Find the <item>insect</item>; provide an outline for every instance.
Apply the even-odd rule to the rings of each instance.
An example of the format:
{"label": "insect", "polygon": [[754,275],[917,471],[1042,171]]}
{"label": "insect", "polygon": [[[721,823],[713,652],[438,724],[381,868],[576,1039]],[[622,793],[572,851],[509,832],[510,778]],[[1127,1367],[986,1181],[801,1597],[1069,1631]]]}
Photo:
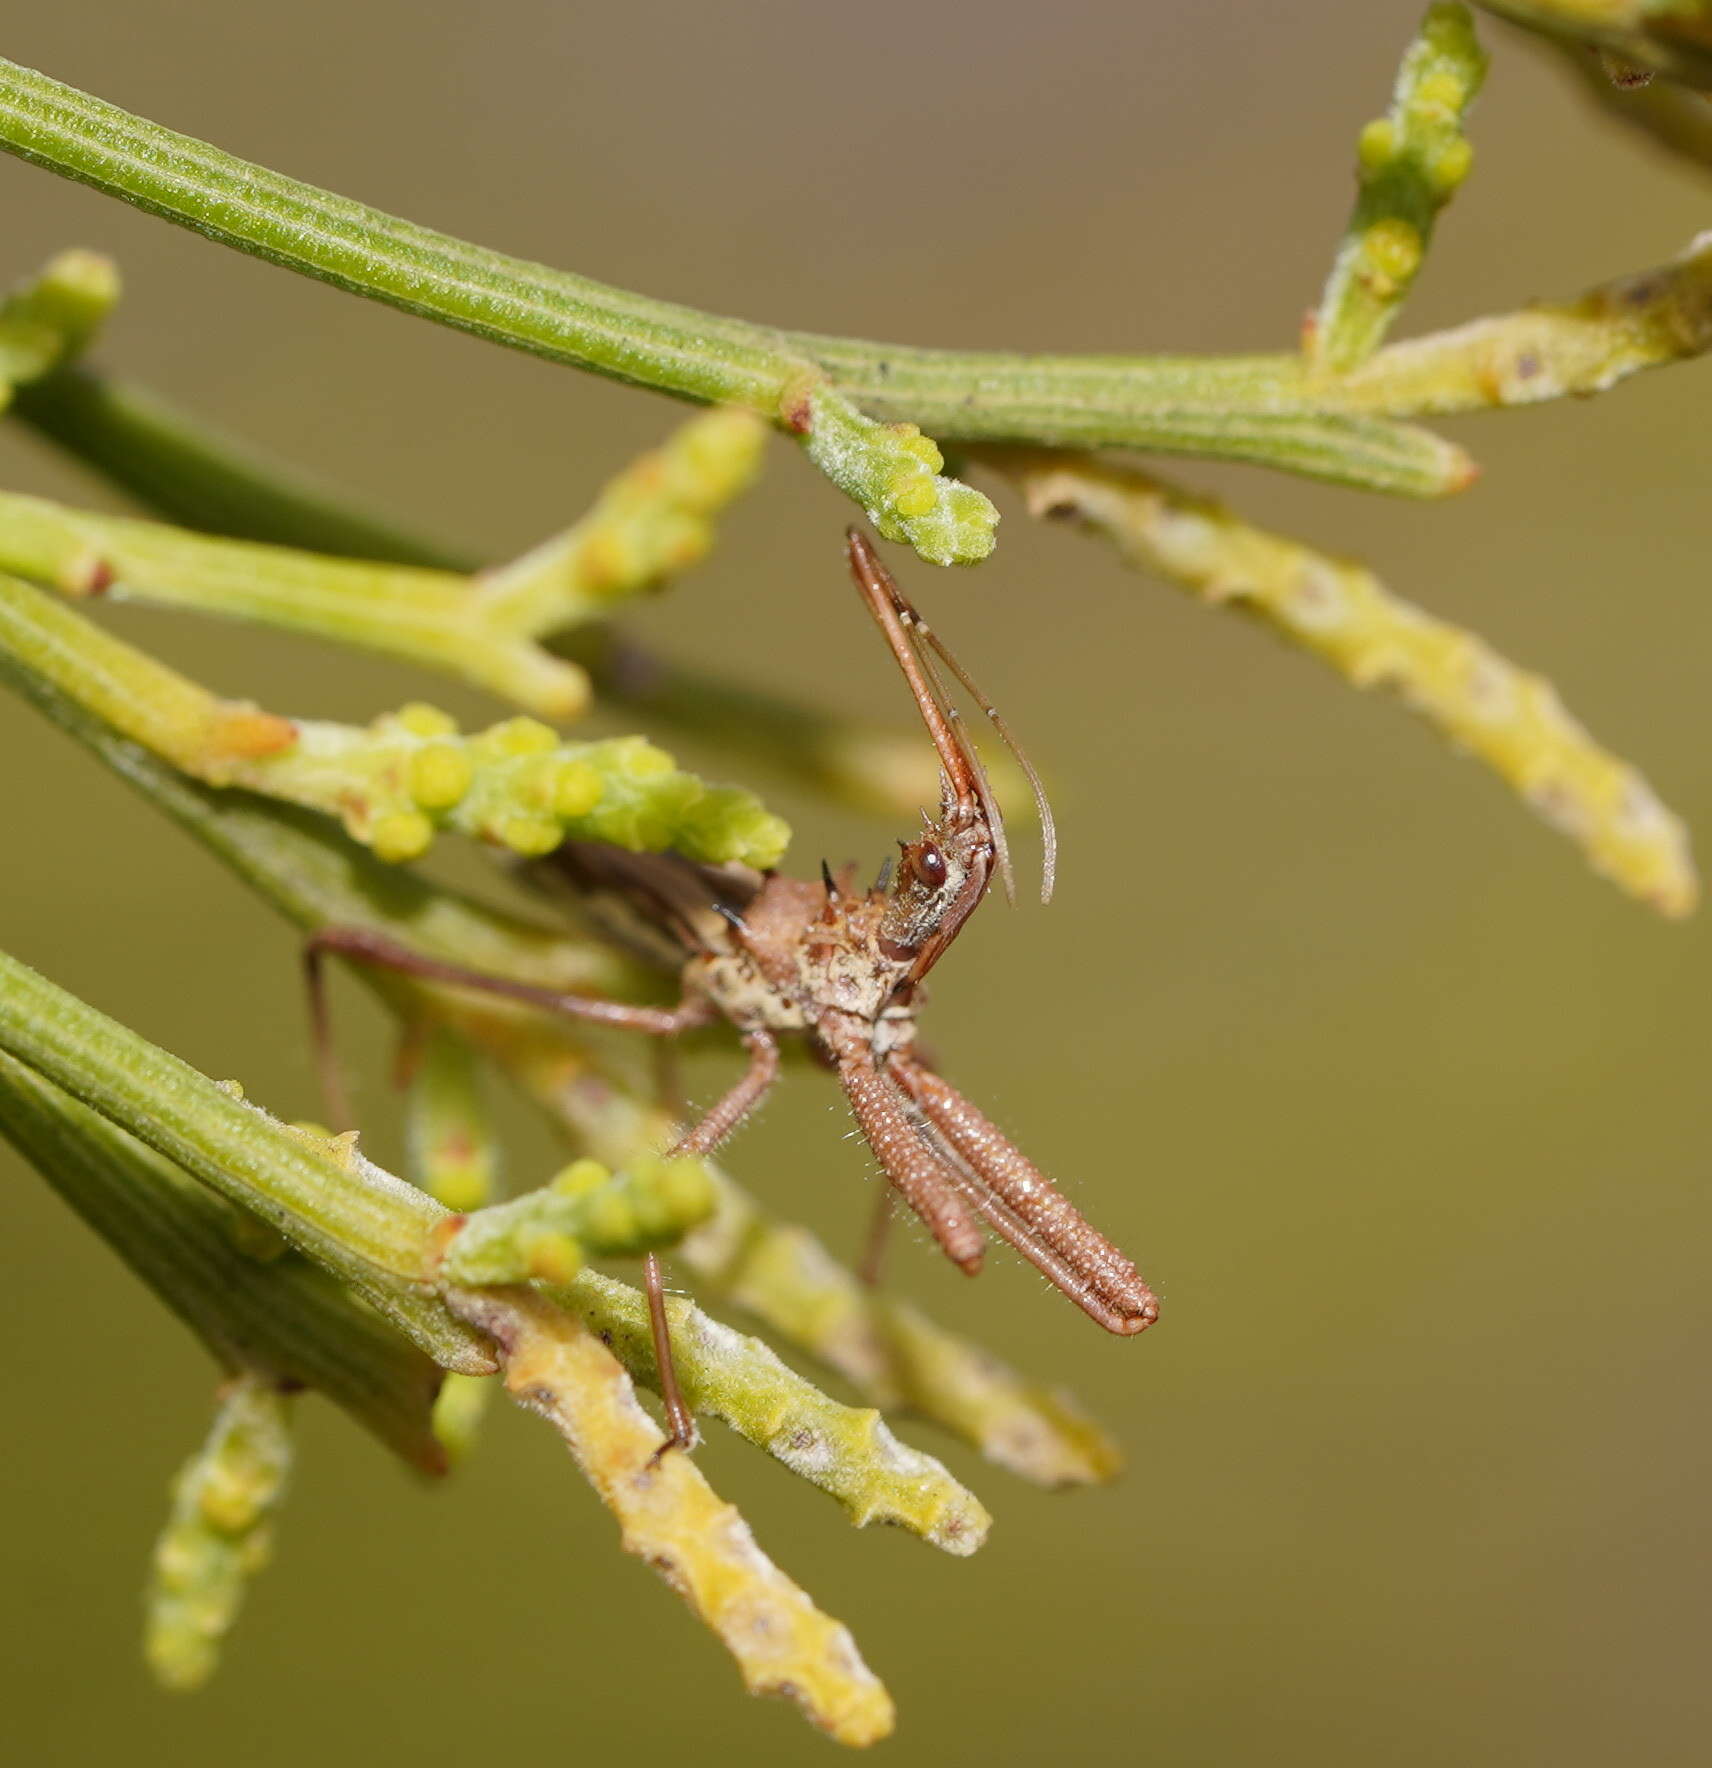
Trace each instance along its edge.
{"label": "insect", "polygon": [[[670,854],[636,854],[601,844],[571,841],[531,868],[540,882],[569,887],[586,900],[620,904],[661,954],[681,967],[682,998],[675,1008],[648,1007],[557,993],[432,960],[364,930],[329,928],[314,936],[308,953],[313,984],[321,954],[332,952],[528,1001],[580,1019],[667,1036],[724,1019],[740,1033],[749,1059],[745,1072],[681,1140],[674,1152],[702,1155],[721,1143],[759,1103],[777,1076],[781,1035],[801,1036],[837,1075],[859,1126],[887,1177],[954,1263],[971,1275],[980,1269],[988,1228],[1022,1254],[1087,1315],[1113,1333],[1131,1336],[1157,1319],[1157,1301],[1128,1258],[1093,1228],[1004,1134],[927,1063],[914,1042],[924,983],[1000,873],[1011,887],[1003,821],[978,757],[951,705],[937,664],[942,663],[979,699],[978,689],[908,602],[861,531],[849,531],[847,553],[856,585],[903,673],[941,763],[941,805],[869,890],[856,889],[853,866],[809,881],[737,866],[710,867]],[[651,1254],[645,1265],[664,1398],[678,1444],[693,1442],[693,1426],[671,1374],[659,1266]],[[1054,850],[1051,821],[1037,778],[1017,753],[1040,798],[1049,894]],[[1010,733],[983,697],[981,706],[1007,743]]]}

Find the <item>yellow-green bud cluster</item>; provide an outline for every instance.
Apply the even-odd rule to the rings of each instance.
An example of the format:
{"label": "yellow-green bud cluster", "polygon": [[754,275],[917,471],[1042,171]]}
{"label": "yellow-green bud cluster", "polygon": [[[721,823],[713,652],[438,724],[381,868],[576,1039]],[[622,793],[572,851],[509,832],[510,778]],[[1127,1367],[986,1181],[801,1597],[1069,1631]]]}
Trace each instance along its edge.
{"label": "yellow-green bud cluster", "polygon": [[0,391],[35,380],[82,352],[119,298],[119,273],[111,260],[97,253],[75,249],[56,254],[35,280],[12,291],[0,305]]}
{"label": "yellow-green bud cluster", "polygon": [[758,469],[766,429],[760,418],[748,411],[721,408],[701,415],[681,427],[662,447],[641,457],[606,485],[591,512],[576,525],[481,581],[476,593],[486,618],[520,633],[537,637],[605,614],[615,604],[700,561],[713,544],[712,516],[750,483]]}
{"label": "yellow-green bud cluster", "polygon": [[1309,335],[1312,353],[1327,366],[1342,370],[1355,366],[1377,346],[1419,268],[1438,213],[1470,171],[1474,152],[1463,131],[1463,118],[1484,77],[1485,65],[1468,8],[1460,3],[1432,5],[1402,62],[1389,113],[1365,126],[1358,141],[1359,192],[1354,215]]}
{"label": "yellow-green bud cluster", "polygon": [[638,736],[566,745],[546,723],[518,716],[466,737],[444,712],[414,704],[377,720],[368,730],[321,724],[300,726],[300,740],[291,752],[252,763],[238,783],[339,813],[352,835],[391,863],[414,859],[429,846],[439,828],[449,828],[531,857],[548,853],[569,836],[607,841],[638,851],[678,850],[707,863],[741,862],[765,869],[777,863],[789,838],[789,828],[743,789],[711,786],[677,768],[672,756]]}
{"label": "yellow-green bud cluster", "polygon": [[269,1546],[266,1524],[282,1493],[290,1463],[287,1401],[261,1378],[243,1378],[228,1391],[207,1442],[181,1472],[174,1485],[172,1512],[156,1547],[145,1631],[145,1655],[156,1677],[169,1688],[186,1689],[201,1685],[216,1667],[220,1642],[235,1616],[247,1580],[267,1562]]}
{"label": "yellow-green bud cluster", "polygon": [[649,1156],[616,1175],[598,1161],[580,1160],[565,1168],[548,1187],[471,1215],[447,1247],[441,1267],[444,1278],[462,1286],[534,1280],[559,1285],[572,1281],[586,1256],[634,1256],[669,1245],[713,1213],[716,1199],[712,1178],[700,1160]]}
{"label": "yellow-green bud cluster", "polygon": [[942,476],[944,460],[937,446],[912,423],[884,424],[864,416],[850,401],[823,385],[808,391],[806,446],[809,456],[834,483],[861,504],[882,537],[911,545],[924,560],[943,565],[980,562],[993,549],[998,513],[986,496],[957,480]]}

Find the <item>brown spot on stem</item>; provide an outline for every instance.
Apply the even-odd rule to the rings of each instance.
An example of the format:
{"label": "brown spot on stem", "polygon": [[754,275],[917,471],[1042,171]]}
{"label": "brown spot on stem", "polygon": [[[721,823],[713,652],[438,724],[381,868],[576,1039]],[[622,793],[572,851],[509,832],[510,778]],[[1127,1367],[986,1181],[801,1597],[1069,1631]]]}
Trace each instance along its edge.
{"label": "brown spot on stem", "polygon": [[74,562],[63,585],[67,593],[81,597],[97,597],[106,593],[117,580],[118,573],[110,561],[102,555],[85,555]]}
{"label": "brown spot on stem", "polygon": [[214,756],[242,759],[262,758],[290,749],[297,741],[297,726],[290,720],[252,706],[230,705],[221,708],[214,717],[207,746]]}

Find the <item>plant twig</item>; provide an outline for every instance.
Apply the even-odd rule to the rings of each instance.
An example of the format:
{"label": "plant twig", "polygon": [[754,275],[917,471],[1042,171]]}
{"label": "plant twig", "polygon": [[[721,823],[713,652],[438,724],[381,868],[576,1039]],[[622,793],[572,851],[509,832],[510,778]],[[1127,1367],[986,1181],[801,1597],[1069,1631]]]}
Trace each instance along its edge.
{"label": "plant twig", "polygon": [[17,385],[10,410],[23,424],[169,521],[210,533],[337,556],[460,573],[474,568],[457,553],[360,509],[300,469],[265,457],[252,446],[192,418],[152,391],[78,364]]}
{"label": "plant twig", "polygon": [[1437,215],[1466,177],[1472,163],[1472,148],[1463,130],[1463,118],[1483,79],[1486,65],[1467,6],[1443,1],[1429,6],[1419,32],[1402,59],[1389,115],[1368,124],[1361,134],[1358,159],[1359,195],[1316,315],[1310,320],[1304,344],[1311,360],[1322,368],[1344,372],[1371,355],[1407,294],[1426,252]]}
{"label": "plant twig", "polygon": [[763,431],[748,413],[717,411],[699,416],[615,478],[583,521],[520,559],[477,577],[324,555],[191,533],[179,528],[69,508],[40,498],[0,493],[0,568],[41,581],[71,596],[134,599],[261,623],[386,653],[451,673],[550,719],[573,719],[587,708],[588,678],[578,666],[541,649],[541,639],[600,615],[702,556],[711,540],[710,517],[754,476]]}
{"label": "plant twig", "polygon": [[1683,824],[1663,806],[1638,772],[1600,747],[1564,710],[1549,682],[1517,669],[1474,636],[1397,599],[1368,570],[1250,526],[1213,501],[1192,497],[1147,474],[1074,457],[995,453],[992,462],[1018,482],[1034,515],[1071,517],[1112,542],[1131,563],[1166,576],[1211,603],[1252,612],[1289,640],[1317,654],[1357,687],[1389,686],[1456,745],[1481,758],[1546,819],[1580,847],[1594,869],[1668,916],[1686,915],[1699,892]]}
{"label": "plant twig", "polygon": [[[661,302],[525,262],[422,228],[227,155],[13,63],[0,62],[0,147],[257,256],[412,312],[550,358],[699,402],[743,406],[813,442],[807,396],[820,387],[877,424],[913,423],[942,439],[1133,446],[1238,459],[1413,495],[1438,495],[1466,484],[1471,472],[1462,451],[1426,432],[1373,416],[1349,415],[1312,393],[1291,356],[1210,359],[1053,357],[929,351],[786,333]],[[990,516],[954,525],[982,554],[990,543]],[[841,470],[857,492],[881,466],[846,465]],[[932,521],[924,531],[929,549],[943,530]],[[935,497],[964,496],[945,485]]]}
{"label": "plant twig", "polygon": [[251,1374],[238,1376],[224,1387],[210,1435],[174,1481],[171,1514],[155,1550],[145,1623],[145,1658],[163,1687],[186,1692],[202,1685],[216,1669],[221,1642],[232,1623],[248,1582],[268,1561],[270,1519],[282,1498],[291,1464],[290,1400],[267,1378]]}
{"label": "plant twig", "polygon": [[45,377],[73,361],[92,341],[119,295],[118,271],[109,259],[89,251],[73,250],[58,254],[33,281],[10,292],[0,304],[0,410],[7,404],[15,389]]}
{"label": "plant twig", "polygon": [[441,1372],[432,1360],[392,1331],[374,1311],[353,1301],[322,1269],[290,1251],[277,1234],[139,1141],[9,1056],[0,1055],[0,1131],[80,1216],[198,1336],[227,1373],[259,1372],[280,1385],[319,1391],[416,1468],[429,1473],[444,1471],[445,1459],[429,1426]]}
{"label": "plant twig", "polygon": [[0,644],[62,692],[192,776],[223,786],[237,785],[336,814],[351,833],[388,861],[415,858],[443,827],[526,854],[546,853],[572,833],[644,851],[673,846],[695,858],[769,866],[783,853],[789,829],[741,788],[710,787],[676,768],[672,757],[638,737],[561,745],[551,727],[520,717],[465,738],[442,712],[418,705],[379,719],[367,730],[324,722],[294,721],[212,694],[21,581],[0,574]]}
{"label": "plant twig", "polygon": [[518,1402],[551,1422],[620,1524],[622,1545],[661,1573],[730,1649],[751,1692],[789,1696],[813,1722],[842,1744],[863,1746],[888,1735],[894,1719],[890,1698],[862,1661],[847,1630],[823,1614],[761,1553],[740,1514],[715,1496],[690,1458],[680,1453],[660,1454],[661,1432],[634,1399],[629,1377],[592,1331],[526,1290],[449,1292],[449,1304],[498,1345],[507,1387]]}

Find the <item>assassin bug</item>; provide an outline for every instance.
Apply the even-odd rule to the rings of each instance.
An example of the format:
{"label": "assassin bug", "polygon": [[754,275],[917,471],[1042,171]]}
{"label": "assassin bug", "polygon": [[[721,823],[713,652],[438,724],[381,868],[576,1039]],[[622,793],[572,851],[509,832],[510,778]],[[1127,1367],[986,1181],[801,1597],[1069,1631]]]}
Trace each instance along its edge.
{"label": "assassin bug", "polygon": [[[741,1033],[748,1069],[679,1142],[674,1153],[703,1155],[723,1141],[759,1103],[777,1075],[779,1034],[799,1034],[837,1075],[860,1128],[884,1171],[951,1260],[970,1275],[982,1266],[986,1226],[1015,1248],[1091,1318],[1113,1333],[1131,1336],[1157,1319],[1157,1301],[1128,1259],[1093,1228],[996,1126],[930,1067],[915,1046],[915,1020],[925,980],[986,894],[995,869],[1012,888],[1002,818],[976,754],[949,702],[935,659],[975,695],[1033,783],[1040,805],[1046,856],[1044,897],[1050,894],[1055,850],[1051,819],[1039,783],[992,707],[903,595],[863,534],[850,530],[847,553],[857,587],[905,676],[941,765],[941,806],[870,890],[856,890],[853,866],[807,881],[737,866],[710,867],[670,854],[636,854],[601,844],[572,841],[530,868],[539,882],[571,887],[584,901],[621,905],[682,977],[679,1005],[659,1008],[560,994],[431,960],[363,930],[327,929],[314,936],[308,953],[318,1033],[325,1049],[325,1017],[318,986],[319,957],[328,951],[515,998],[581,1019],[667,1037],[724,1019]],[[693,1442],[693,1425],[672,1377],[659,1264],[650,1254],[645,1266],[664,1400],[680,1447]]]}

